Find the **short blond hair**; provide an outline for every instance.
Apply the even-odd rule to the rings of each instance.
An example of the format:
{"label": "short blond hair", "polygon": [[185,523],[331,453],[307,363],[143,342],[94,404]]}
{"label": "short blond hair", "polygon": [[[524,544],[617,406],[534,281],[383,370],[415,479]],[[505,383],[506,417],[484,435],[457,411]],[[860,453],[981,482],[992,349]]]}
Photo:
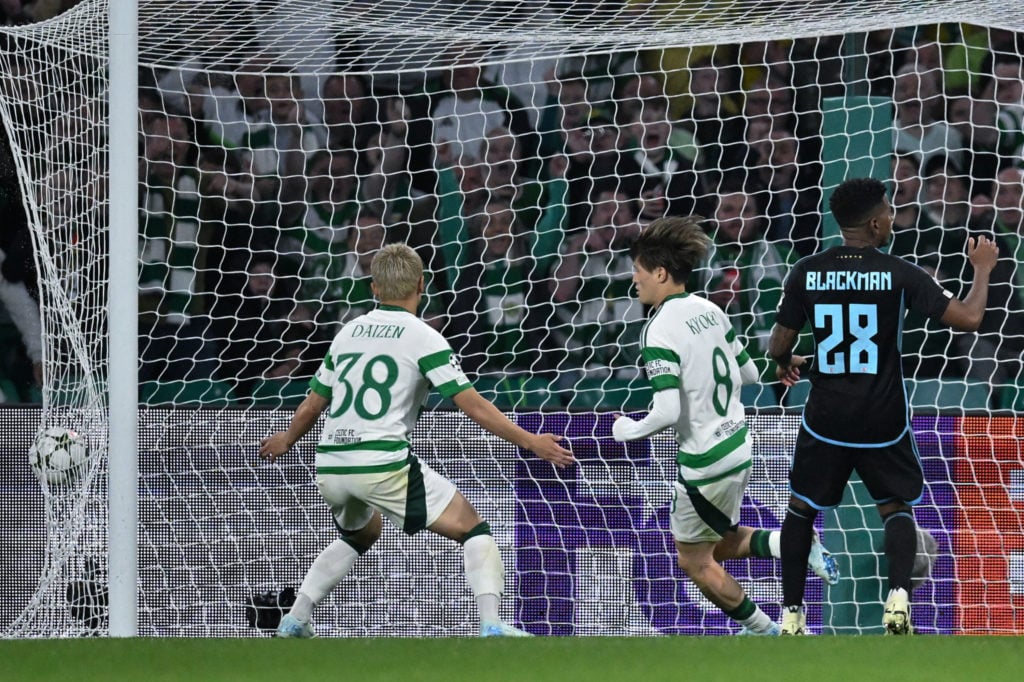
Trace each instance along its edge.
{"label": "short blond hair", "polygon": [[382,301],[395,301],[405,299],[415,294],[423,274],[423,261],[412,248],[405,244],[396,243],[387,245],[380,249],[371,262],[371,277],[377,291],[378,298]]}

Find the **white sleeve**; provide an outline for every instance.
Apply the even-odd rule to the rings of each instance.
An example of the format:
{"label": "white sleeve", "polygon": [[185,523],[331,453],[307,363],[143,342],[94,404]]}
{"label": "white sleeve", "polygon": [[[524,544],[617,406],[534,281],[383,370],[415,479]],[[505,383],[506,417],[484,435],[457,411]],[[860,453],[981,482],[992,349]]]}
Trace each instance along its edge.
{"label": "white sleeve", "polygon": [[654,434],[676,424],[679,418],[681,409],[679,390],[658,390],[654,394],[652,409],[649,414],[641,420],[637,421],[625,416],[618,418],[613,425],[613,436],[616,441],[628,441],[640,439]]}
{"label": "white sleeve", "polygon": [[739,368],[741,381],[744,385],[756,383],[760,377],[760,373],[755,363],[747,351],[742,340],[735,332],[727,315],[721,313],[726,322],[727,328],[726,340],[729,342],[731,351],[735,357]]}
{"label": "white sleeve", "polygon": [[748,356],[747,361],[740,365],[740,374],[742,382],[744,385],[756,383],[759,379],[759,372],[755,363]]}

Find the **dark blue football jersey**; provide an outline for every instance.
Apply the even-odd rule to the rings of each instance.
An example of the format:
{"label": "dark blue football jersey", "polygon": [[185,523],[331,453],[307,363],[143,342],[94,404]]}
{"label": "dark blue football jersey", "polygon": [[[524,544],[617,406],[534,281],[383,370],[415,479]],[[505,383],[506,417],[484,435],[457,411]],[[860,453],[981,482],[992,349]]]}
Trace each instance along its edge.
{"label": "dark blue football jersey", "polygon": [[777,324],[799,331],[809,322],[815,342],[814,360],[807,374],[812,386],[804,412],[804,426],[819,439],[844,445],[875,446],[896,442],[909,427],[907,395],[904,387],[901,360],[901,339],[904,316],[908,308],[939,321],[953,296],[920,267],[875,249],[840,246],[801,259],[788,274],[777,314]]}

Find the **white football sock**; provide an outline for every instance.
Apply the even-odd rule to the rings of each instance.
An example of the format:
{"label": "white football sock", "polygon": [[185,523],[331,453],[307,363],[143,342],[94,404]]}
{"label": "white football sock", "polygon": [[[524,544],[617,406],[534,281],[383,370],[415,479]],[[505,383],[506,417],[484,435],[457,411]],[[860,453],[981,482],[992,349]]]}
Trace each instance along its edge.
{"label": "white football sock", "polygon": [[500,599],[504,586],[504,569],[499,550],[492,536],[484,534],[472,537],[464,543],[464,562],[467,581],[476,598],[482,622],[500,620],[499,610]]}
{"label": "white football sock", "polygon": [[769,531],[768,546],[772,557],[777,558],[781,558],[781,531]]}
{"label": "white football sock", "polygon": [[774,623],[759,607],[755,607],[754,613],[749,617],[740,621],[740,624],[746,626],[750,631],[762,633],[770,631]]}
{"label": "white football sock", "polygon": [[304,579],[295,602],[289,613],[301,622],[309,622],[313,608],[348,574],[359,555],[351,545],[341,539],[337,539],[322,551],[313,562]]}

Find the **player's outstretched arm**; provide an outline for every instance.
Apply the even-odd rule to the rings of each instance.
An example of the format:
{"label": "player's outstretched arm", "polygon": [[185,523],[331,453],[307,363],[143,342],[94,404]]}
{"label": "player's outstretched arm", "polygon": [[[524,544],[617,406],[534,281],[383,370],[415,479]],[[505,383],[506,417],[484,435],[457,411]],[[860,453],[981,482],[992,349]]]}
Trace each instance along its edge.
{"label": "player's outstretched arm", "polygon": [[296,441],[308,433],[318,420],[319,416],[329,403],[328,399],[316,393],[311,391],[297,409],[291,420],[287,430],[275,432],[260,442],[259,454],[262,459],[272,462],[282,455],[289,451]]}
{"label": "player's outstretched arm", "polygon": [[980,327],[987,303],[989,279],[998,259],[998,247],[996,243],[984,236],[979,236],[976,241],[974,237],[968,238],[967,253],[974,270],[972,286],[964,300],[951,299],[940,321],[959,331],[975,331]]}
{"label": "player's outstretched arm", "polygon": [[482,396],[472,387],[456,394],[453,399],[457,407],[481,427],[493,434],[520,447],[532,451],[540,458],[562,468],[575,463],[572,452],[560,445],[565,439],[561,436],[547,433],[533,434],[523,429],[510,420],[488,400]]}

